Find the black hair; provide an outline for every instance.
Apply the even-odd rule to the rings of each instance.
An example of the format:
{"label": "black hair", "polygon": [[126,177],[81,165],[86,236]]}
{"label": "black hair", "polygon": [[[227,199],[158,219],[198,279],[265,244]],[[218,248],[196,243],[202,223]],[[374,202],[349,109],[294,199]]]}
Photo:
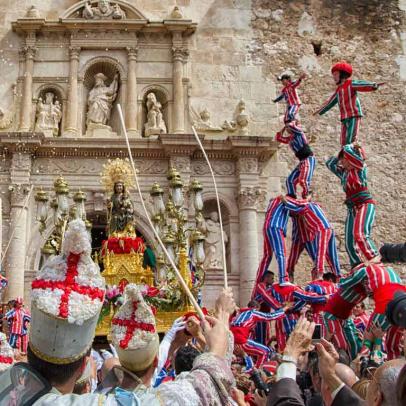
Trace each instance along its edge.
{"label": "black hair", "polygon": [[79,383],[75,383],[74,390],[73,388],[73,393],[76,394],[81,395],[87,393],[86,390],[86,388],[89,384],[90,386],[90,378],[88,379],[83,381]]}
{"label": "black hair", "polygon": [[186,372],[192,370],[194,360],[200,353],[195,347],[191,346],[182,346],[177,350],[174,363],[175,365],[175,371],[177,376],[182,372]]}
{"label": "black hair", "polygon": [[351,74],[348,73],[343,71],[340,71],[340,81],[343,81],[349,78],[350,76],[351,78]]}
{"label": "black hair", "polygon": [[274,272],[270,271],[265,271],[263,275],[262,276],[261,280],[264,280],[266,276],[270,275],[274,276],[275,275]]}
{"label": "black hair", "polygon": [[291,76],[287,74],[284,74],[280,76],[279,80],[281,81],[286,79],[287,80],[291,80]]}
{"label": "black hair", "polygon": [[90,349],[84,356],[77,360],[71,363],[67,364],[56,364],[45,361],[36,356],[29,345],[27,351],[27,356],[28,364],[52,385],[62,385],[66,383],[82,366],[85,358],[90,354]]}
{"label": "black hair", "polygon": [[338,352],[339,360],[338,358],[338,363],[344,364],[348,366],[350,366],[351,362],[351,360],[347,351],[343,349],[339,349]]}
{"label": "black hair", "polygon": [[260,306],[260,304],[255,300],[251,300],[250,302],[249,300],[247,307],[251,308],[255,308]]}
{"label": "black hair", "polygon": [[336,283],[337,279],[336,275],[334,273],[330,272],[326,273],[324,273],[323,276],[323,280],[325,281],[329,281],[335,283]]}

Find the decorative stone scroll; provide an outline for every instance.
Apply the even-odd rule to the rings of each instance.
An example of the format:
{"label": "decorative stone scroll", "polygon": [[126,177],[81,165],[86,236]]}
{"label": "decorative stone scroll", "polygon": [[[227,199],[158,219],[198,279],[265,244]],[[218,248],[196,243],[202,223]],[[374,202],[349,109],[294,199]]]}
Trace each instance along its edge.
{"label": "decorative stone scroll", "polygon": [[86,19],[101,20],[110,19],[114,19],[118,20],[126,18],[126,14],[116,2],[113,6],[109,0],[99,0],[96,5],[97,6],[92,6],[90,1],[85,4],[82,14],[82,17]]}
{"label": "decorative stone scroll", "polygon": [[264,199],[266,198],[266,191],[265,191],[258,187],[246,187],[240,189],[238,197],[239,205],[240,209],[251,209],[256,210]]}

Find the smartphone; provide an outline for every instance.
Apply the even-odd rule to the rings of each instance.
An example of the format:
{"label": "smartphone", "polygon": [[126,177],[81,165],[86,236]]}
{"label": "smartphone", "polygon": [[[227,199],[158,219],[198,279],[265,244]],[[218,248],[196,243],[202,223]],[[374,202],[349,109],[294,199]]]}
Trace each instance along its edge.
{"label": "smartphone", "polygon": [[312,337],[312,342],[315,343],[320,342],[320,341],[322,337],[322,333],[321,324],[316,324],[315,327]]}

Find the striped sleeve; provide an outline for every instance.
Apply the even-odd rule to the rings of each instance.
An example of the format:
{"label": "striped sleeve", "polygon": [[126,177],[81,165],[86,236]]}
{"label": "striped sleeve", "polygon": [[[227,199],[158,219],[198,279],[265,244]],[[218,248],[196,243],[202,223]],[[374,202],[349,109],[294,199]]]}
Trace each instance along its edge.
{"label": "striped sleeve", "polygon": [[321,303],[325,303],[326,301],[326,297],[322,295],[320,295],[310,292],[306,292],[300,289],[301,290],[296,290],[293,294],[293,296],[297,299],[302,300],[308,303],[314,303],[312,304]]}
{"label": "striped sleeve", "polygon": [[278,102],[282,100],[283,98],[284,100],[284,95],[282,92],[280,95],[273,100],[273,102],[277,103]]}
{"label": "striped sleeve", "polygon": [[318,111],[318,114],[321,115],[325,114],[327,112],[338,103],[338,94],[336,91],[320,108]]}
{"label": "striped sleeve", "polygon": [[377,90],[380,87],[374,82],[370,82],[363,80],[352,80],[352,81],[351,85],[354,90],[362,92],[369,92]]}
{"label": "striped sleeve", "polygon": [[277,132],[275,139],[277,139],[275,140],[281,143],[288,144],[290,141],[291,137],[289,136],[284,136],[282,131],[281,131]]}
{"label": "striped sleeve", "polygon": [[363,267],[340,281],[339,288],[345,290],[354,287],[354,286],[359,284],[366,276],[366,269],[367,268]]}
{"label": "striped sleeve", "polygon": [[328,169],[338,177],[339,177],[341,180],[343,176],[343,172],[338,166],[338,158],[333,156],[326,161],[326,165]]}
{"label": "striped sleeve", "polygon": [[281,309],[274,312],[266,313],[254,310],[252,313],[254,317],[255,321],[269,321],[278,319],[284,317],[285,315],[284,311]]}
{"label": "striped sleeve", "polygon": [[280,302],[275,299],[271,294],[269,294],[261,282],[257,286],[257,293],[267,305],[274,309],[279,309],[281,306]]}
{"label": "striped sleeve", "polygon": [[365,154],[362,148],[358,149],[354,148],[352,144],[348,144],[343,147],[344,156],[349,163],[355,168],[359,170],[363,168],[364,164],[364,160]]}
{"label": "striped sleeve", "polygon": [[308,202],[304,202],[304,201],[301,202],[295,199],[293,199],[287,196],[283,202],[284,205],[287,210],[297,213],[303,212],[307,207],[308,206]]}
{"label": "striped sleeve", "polygon": [[302,80],[300,78],[295,81],[291,83],[293,84],[291,86],[294,88],[296,88],[300,86]]}

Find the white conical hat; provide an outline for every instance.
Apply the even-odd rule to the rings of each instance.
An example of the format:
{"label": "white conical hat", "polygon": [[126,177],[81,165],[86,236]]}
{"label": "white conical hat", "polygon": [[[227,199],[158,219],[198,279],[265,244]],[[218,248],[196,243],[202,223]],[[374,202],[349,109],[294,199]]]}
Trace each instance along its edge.
{"label": "white conical hat", "polygon": [[4,371],[13,365],[15,361],[14,358],[14,354],[13,350],[9,344],[6,336],[4,333],[0,333],[0,372]]}
{"label": "white conical hat", "polygon": [[135,372],[143,370],[151,365],[158,352],[159,344],[159,338],[156,329],[156,324],[154,315],[150,307],[144,300],[140,287],[134,284],[130,284],[126,286],[125,295],[125,299],[124,303],[116,314],[112,321],[111,330],[112,341],[117,351],[119,358],[121,364],[128,369]]}
{"label": "white conical hat", "polygon": [[70,222],[65,234],[61,255],[51,258],[39,272],[32,284],[32,318],[29,345],[33,352],[40,358],[46,361],[59,364],[69,363],[82,357],[91,346],[100,311],[104,300],[105,288],[105,282],[98,267],[90,257],[91,249],[90,239],[85,224],[82,220],[75,220]]}

